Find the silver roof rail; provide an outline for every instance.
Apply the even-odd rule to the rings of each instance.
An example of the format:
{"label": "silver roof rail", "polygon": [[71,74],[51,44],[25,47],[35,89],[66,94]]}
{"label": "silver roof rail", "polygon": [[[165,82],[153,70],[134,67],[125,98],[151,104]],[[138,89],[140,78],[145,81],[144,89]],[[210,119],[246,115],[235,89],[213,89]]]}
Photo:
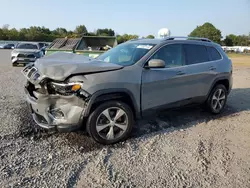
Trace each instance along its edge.
{"label": "silver roof rail", "polygon": [[176,36],[172,36],[164,38],[166,40],[171,40],[180,39],[193,40],[197,40],[201,41],[212,42],[210,39],[198,37],[190,37]]}
{"label": "silver roof rail", "polygon": [[135,41],[142,40],[142,38],[136,38],[128,40],[129,41]]}

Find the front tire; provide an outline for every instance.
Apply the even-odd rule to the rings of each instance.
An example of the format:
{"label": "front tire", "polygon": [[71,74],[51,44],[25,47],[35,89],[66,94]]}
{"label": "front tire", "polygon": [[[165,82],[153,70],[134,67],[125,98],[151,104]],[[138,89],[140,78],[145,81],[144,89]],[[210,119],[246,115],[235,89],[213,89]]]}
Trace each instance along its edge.
{"label": "front tire", "polygon": [[206,105],[209,111],[214,114],[218,114],[222,112],[223,111],[227,101],[227,96],[228,96],[226,87],[224,85],[220,84],[218,85],[216,85],[211,92],[207,101]]}
{"label": "front tire", "polygon": [[87,121],[86,127],[89,134],[96,142],[103,144],[112,144],[125,140],[130,134],[133,126],[134,120],[133,113],[130,107],[126,104],[122,102],[118,101],[108,101],[110,102],[105,102],[99,106],[92,112]]}

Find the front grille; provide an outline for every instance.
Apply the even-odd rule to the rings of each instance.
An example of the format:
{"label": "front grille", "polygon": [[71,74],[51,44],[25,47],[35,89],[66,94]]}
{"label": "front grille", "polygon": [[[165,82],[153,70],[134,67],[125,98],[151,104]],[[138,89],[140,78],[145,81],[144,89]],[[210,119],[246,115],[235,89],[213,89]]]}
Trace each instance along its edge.
{"label": "front grille", "polygon": [[26,56],[28,57],[26,58],[34,58],[36,57],[32,54],[30,54]]}
{"label": "front grille", "polygon": [[18,57],[25,58],[27,56],[24,54],[18,54],[17,58]]}
{"label": "front grille", "polygon": [[38,70],[34,67],[32,67],[29,72],[27,76],[28,76],[29,79],[33,73],[37,71]]}
{"label": "front grille", "polygon": [[28,81],[34,84],[38,84],[40,80],[38,79],[42,76],[41,75],[36,67],[32,64],[30,65],[29,65],[22,70],[23,75],[27,78]]}
{"label": "front grille", "polygon": [[23,69],[23,73],[27,74],[27,73],[31,68],[31,66],[28,66]]}
{"label": "front grille", "polygon": [[23,58],[35,58],[35,55],[33,54],[18,54],[17,58],[18,57]]}

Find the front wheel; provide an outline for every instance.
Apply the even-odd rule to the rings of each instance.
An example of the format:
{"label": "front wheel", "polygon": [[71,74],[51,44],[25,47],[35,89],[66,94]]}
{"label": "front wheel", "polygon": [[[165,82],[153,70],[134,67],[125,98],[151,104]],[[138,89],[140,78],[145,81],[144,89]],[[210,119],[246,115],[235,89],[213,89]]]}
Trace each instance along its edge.
{"label": "front wheel", "polygon": [[111,101],[103,103],[99,106],[93,111],[89,117],[86,125],[87,131],[92,138],[97,142],[103,144],[112,144],[125,140],[129,135],[132,129],[133,124],[134,120],[133,113],[130,107],[126,104],[122,102],[118,101]]}
{"label": "front wheel", "polygon": [[221,84],[215,86],[211,92],[207,101],[207,106],[209,111],[214,114],[218,114],[222,112],[223,111],[227,101],[227,90],[225,86]]}

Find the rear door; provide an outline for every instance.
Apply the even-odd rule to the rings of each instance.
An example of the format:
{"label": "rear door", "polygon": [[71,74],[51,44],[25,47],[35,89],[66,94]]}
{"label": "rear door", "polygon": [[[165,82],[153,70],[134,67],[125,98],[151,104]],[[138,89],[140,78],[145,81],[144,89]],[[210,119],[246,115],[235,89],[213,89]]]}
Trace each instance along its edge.
{"label": "rear door", "polygon": [[197,44],[184,44],[183,47],[185,55],[185,62],[186,82],[187,88],[186,90],[187,94],[190,98],[203,100],[205,98],[209,91],[211,85],[211,81],[212,81],[216,74],[216,65],[214,61],[211,61],[208,51],[205,45]]}

